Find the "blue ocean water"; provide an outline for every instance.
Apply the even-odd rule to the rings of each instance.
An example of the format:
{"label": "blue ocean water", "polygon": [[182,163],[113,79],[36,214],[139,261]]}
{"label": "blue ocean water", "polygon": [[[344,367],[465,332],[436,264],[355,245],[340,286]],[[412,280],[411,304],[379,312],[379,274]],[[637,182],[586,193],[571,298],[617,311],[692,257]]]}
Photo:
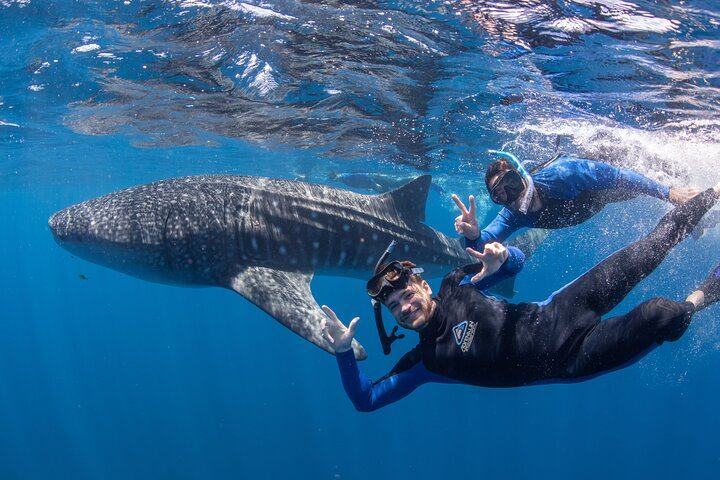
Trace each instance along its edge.
{"label": "blue ocean water", "polygon": [[[197,1],[185,0],[69,1],[0,0],[0,218],[3,222],[0,349],[0,479],[389,478],[719,478],[720,463],[718,399],[720,395],[720,306],[699,313],[681,341],[661,346],[632,367],[584,383],[503,390],[427,384],[401,402],[371,414],[356,413],[342,389],[333,358],[294,335],[234,292],[218,288],[188,289],[145,282],[78,259],[55,244],[46,221],[59,208],[118,189],[173,176],[213,173],[274,176],[352,188],[333,179],[333,173],[378,173],[406,178],[430,172],[440,189],[430,192],[426,223],[450,235],[455,211],[448,192],[478,195],[480,223],[497,213],[483,191],[482,179],[490,148],[504,148],[533,163],[562,151],[629,167],[670,185],[708,187],[719,181],[720,151],[720,10],[714,1],[525,0],[517,2],[451,1]],[[528,263],[517,280],[518,301],[542,300],[608,254],[647,232],[669,207],[656,199],[641,198],[611,207],[582,226],[553,233]],[[719,259],[720,229],[683,243],[617,308],[620,312],[655,294],[683,299]],[[358,336],[370,355],[361,367],[373,378],[381,377],[413,343],[412,337],[398,343],[392,356],[384,357],[376,340],[370,307],[359,279],[317,276],[312,285],[318,303],[331,305],[344,320],[361,315]]]}

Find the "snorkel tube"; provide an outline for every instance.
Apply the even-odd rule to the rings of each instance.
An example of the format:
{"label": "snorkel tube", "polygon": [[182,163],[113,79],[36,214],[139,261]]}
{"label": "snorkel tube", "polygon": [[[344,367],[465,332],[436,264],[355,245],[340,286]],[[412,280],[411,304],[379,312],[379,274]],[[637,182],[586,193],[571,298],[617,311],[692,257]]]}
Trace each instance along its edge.
{"label": "snorkel tube", "polygon": [[[398,328],[396,324],[389,335],[386,332],[383,321],[382,314],[382,304],[378,301],[372,298],[371,302],[373,306],[376,325],[384,354],[389,355],[391,351],[391,346],[394,341],[405,337],[405,334],[396,335]],[[380,267],[387,258],[394,250],[397,242],[393,239],[376,263],[374,273],[376,274],[380,271]]]}
{"label": "snorkel tube", "polygon": [[521,176],[525,185],[525,194],[518,208],[521,213],[526,214],[532,201],[535,189],[533,181],[530,175],[519,160],[512,154],[507,152],[495,150],[488,150],[489,153],[507,158]]}

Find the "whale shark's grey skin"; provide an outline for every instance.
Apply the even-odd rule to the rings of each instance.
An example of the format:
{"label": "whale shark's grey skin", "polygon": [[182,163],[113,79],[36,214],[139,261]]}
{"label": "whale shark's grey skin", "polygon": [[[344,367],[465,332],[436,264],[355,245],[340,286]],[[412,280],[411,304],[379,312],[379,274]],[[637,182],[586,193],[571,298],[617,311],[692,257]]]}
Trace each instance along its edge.
{"label": "whale shark's grey skin", "polygon": [[[298,334],[327,351],[333,352],[321,335],[321,321],[325,316],[309,291],[313,273],[363,278],[371,276],[377,258],[393,238],[399,242],[395,255],[411,259],[432,276],[472,261],[459,242],[423,224],[425,208],[431,176],[423,176],[394,191],[379,195],[363,195],[340,189],[296,181],[229,175],[212,175],[169,179],[126,189],[80,203],[55,213],[48,221],[57,243],[83,258],[140,278],[163,283],[193,286],[221,286],[234,290]],[[355,355],[361,359],[366,357],[364,349],[355,342]]]}

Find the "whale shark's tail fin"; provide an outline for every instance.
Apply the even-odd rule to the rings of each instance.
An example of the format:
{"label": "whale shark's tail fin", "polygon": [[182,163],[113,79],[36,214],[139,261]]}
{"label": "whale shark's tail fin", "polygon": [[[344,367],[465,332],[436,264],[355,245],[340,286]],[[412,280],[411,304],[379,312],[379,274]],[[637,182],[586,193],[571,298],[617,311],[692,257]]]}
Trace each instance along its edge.
{"label": "whale shark's tail fin", "polygon": [[[322,335],[322,322],[326,316],[315,300],[310,290],[310,284],[313,274],[295,271],[285,271],[264,267],[254,266],[244,268],[230,280],[228,287],[256,305],[292,331],[319,347],[333,354],[332,349],[324,339]],[[367,356],[365,350],[357,341],[353,340],[353,349],[357,360],[364,360]]]}
{"label": "whale shark's tail fin", "polygon": [[426,204],[432,178],[430,175],[423,175],[408,183],[403,186],[389,192],[381,195],[381,197],[391,197],[398,211],[407,221],[416,222],[423,222],[425,219],[425,214]]}

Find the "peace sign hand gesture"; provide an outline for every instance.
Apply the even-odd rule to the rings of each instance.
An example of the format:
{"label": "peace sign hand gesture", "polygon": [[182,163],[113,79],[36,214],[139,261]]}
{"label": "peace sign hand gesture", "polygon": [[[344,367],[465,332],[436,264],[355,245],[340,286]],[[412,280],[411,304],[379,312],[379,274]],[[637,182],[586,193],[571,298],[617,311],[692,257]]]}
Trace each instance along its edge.
{"label": "peace sign hand gesture", "polygon": [[469,202],[470,208],[468,210],[456,194],[452,194],[452,198],[458,207],[461,213],[455,220],[455,228],[458,234],[464,235],[469,241],[474,241],[479,238],[480,234],[479,228],[476,216],[476,208],[473,194],[469,196]]}

